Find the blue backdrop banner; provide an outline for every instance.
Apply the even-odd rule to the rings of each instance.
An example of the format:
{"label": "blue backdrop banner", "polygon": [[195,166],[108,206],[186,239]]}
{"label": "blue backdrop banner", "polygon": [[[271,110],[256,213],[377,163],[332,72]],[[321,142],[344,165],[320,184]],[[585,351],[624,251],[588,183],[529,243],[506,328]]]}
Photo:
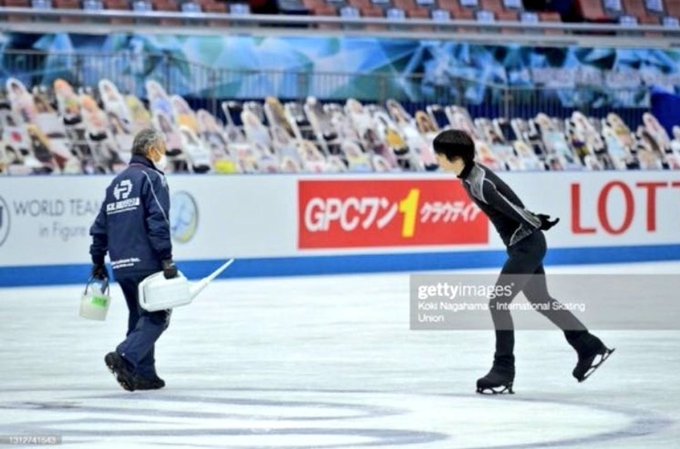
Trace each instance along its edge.
{"label": "blue backdrop banner", "polygon": [[[378,100],[390,97],[407,101],[428,101],[444,98],[476,104],[501,96],[505,88],[534,90],[539,98],[551,98],[568,107],[586,104],[592,107],[645,107],[649,105],[649,86],[656,85],[674,91],[680,84],[680,51],[667,49],[595,48],[569,47],[533,47],[517,45],[491,46],[450,41],[339,37],[287,37],[217,36],[33,34],[0,34],[3,77],[14,76],[30,85],[51,83],[60,77],[79,85],[93,85],[102,78],[110,78],[124,90],[144,97],[143,80],[156,79],[175,93],[184,95],[247,98],[276,95],[284,99],[311,95],[326,99],[356,98],[364,100]],[[26,51],[38,52],[27,56]]]}

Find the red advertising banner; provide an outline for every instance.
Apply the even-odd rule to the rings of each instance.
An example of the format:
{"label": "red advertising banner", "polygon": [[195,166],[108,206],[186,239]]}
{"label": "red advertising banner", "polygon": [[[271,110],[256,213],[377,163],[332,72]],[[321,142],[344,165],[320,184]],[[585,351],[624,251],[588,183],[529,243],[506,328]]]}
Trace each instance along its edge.
{"label": "red advertising banner", "polygon": [[471,200],[457,180],[384,180],[318,180],[310,181],[300,180],[298,186],[298,245],[300,249],[366,248],[371,247],[426,245],[485,244],[489,241],[489,221]]}
{"label": "red advertising banner", "polygon": [[[680,190],[680,181],[639,181],[635,182],[613,179],[602,185],[596,187],[588,186],[587,194],[582,192],[582,183],[571,183],[571,230],[574,235],[604,235],[617,236],[629,233],[636,233],[640,235],[650,234],[658,232],[657,222],[660,217],[659,211],[667,213],[662,206],[662,197],[672,191]],[[596,204],[588,206],[581,204],[586,202],[588,196],[592,200],[596,198]],[[644,216],[644,226],[640,220],[636,220],[636,216]]]}

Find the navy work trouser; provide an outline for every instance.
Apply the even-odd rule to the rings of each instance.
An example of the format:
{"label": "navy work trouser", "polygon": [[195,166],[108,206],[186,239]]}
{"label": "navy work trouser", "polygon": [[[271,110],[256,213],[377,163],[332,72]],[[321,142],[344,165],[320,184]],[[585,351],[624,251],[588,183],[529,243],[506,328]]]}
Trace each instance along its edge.
{"label": "navy work trouser", "polygon": [[152,378],[156,375],[154,351],[156,342],[169,325],[171,310],[149,312],[139,307],[138,286],[144,278],[153,273],[146,274],[132,277],[118,278],[117,281],[121,287],[124,294],[129,312],[128,326],[126,338],[117,348],[117,352],[129,364],[133,374],[148,378]]}

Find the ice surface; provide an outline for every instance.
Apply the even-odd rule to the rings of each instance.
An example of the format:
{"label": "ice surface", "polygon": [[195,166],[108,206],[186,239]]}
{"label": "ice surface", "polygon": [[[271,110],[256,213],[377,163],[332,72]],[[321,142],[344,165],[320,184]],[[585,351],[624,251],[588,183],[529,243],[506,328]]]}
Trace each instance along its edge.
{"label": "ice surface", "polygon": [[[216,281],[192,305],[174,310],[171,326],[157,346],[157,367],[168,386],[161,391],[128,393],[120,389],[104,365],[103,356],[123,338],[127,312],[119,290],[113,289],[114,302],[106,322],[90,322],[77,316],[81,286],[0,289],[0,439],[13,435],[61,435],[64,446],[95,448],[147,447],[252,448],[421,448],[425,449],[516,448],[672,448],[680,446],[680,382],[680,333],[665,331],[606,331],[599,335],[618,351],[591,379],[580,385],[570,375],[576,357],[558,331],[518,332],[515,396],[489,397],[474,394],[474,381],[490,368],[494,338],[490,331],[409,331],[408,274],[381,275],[283,278]],[[680,273],[680,263],[648,263],[631,265],[551,267],[547,273]]]}

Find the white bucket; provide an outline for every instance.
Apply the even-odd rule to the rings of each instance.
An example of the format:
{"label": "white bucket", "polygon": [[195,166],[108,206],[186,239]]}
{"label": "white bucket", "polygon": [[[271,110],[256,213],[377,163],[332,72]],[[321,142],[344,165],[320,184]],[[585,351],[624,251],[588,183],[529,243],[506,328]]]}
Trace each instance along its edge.
{"label": "white bucket", "polygon": [[105,321],[111,300],[109,293],[109,288],[108,281],[100,281],[91,279],[88,283],[82,296],[80,306],[80,316],[87,319],[101,321]]}

